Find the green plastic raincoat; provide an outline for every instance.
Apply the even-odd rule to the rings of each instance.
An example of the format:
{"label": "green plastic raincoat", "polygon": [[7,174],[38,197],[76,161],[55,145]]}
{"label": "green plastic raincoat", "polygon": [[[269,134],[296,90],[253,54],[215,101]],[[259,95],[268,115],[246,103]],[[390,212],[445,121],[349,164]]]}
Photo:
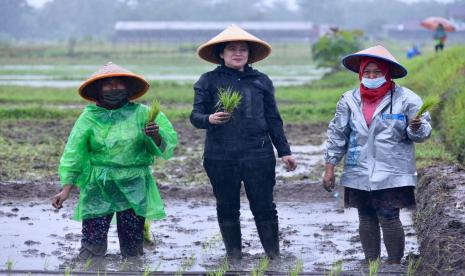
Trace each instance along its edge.
{"label": "green plastic raincoat", "polygon": [[71,184],[77,185],[80,189],[80,195],[79,202],[76,208],[74,218],[79,220],[99,217],[132,208],[138,216],[142,216],[149,220],[155,220],[165,217],[164,205],[149,166],[155,163],[154,155],[168,160],[172,155],[178,141],[176,133],[167,117],[161,111],[155,120],[159,128],[159,133],[162,138],[162,143],[159,148],[150,137],[146,136],[143,129],[147,121],[149,110],[147,106],[133,103],[129,103],[118,109],[110,110],[94,105],[87,106],[73,127],[60,162],[59,172],[62,185]]}

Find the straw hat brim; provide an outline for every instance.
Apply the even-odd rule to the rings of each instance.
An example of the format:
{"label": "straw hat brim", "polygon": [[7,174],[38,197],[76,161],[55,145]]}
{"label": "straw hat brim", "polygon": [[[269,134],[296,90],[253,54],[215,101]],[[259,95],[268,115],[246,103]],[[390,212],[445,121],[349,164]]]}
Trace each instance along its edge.
{"label": "straw hat brim", "polygon": [[138,98],[145,94],[148,90],[150,86],[148,82],[143,78],[137,74],[127,73],[110,73],[106,74],[101,74],[91,78],[85,81],[79,88],[79,92],[80,96],[90,101],[97,102],[97,97],[100,87],[97,87],[97,80],[108,78],[117,77],[123,77],[128,79],[127,85],[128,85],[127,89],[129,96],[129,100],[133,100]]}
{"label": "straw hat brim", "polygon": [[391,60],[377,55],[365,54],[359,53],[361,54],[353,54],[346,56],[342,59],[342,64],[348,69],[356,73],[359,73],[360,65],[361,61],[363,57],[368,57],[378,59],[385,61],[390,64],[390,66],[391,78],[394,79],[401,78],[406,76],[408,72],[407,69],[400,64]]}
{"label": "straw hat brim", "polygon": [[240,38],[234,39],[233,37],[229,39],[221,39],[213,41],[210,41],[202,45],[198,48],[197,53],[201,58],[212,63],[217,64],[221,64],[221,59],[216,55],[215,51],[215,47],[220,44],[229,42],[242,41],[247,42],[249,46],[249,56],[248,63],[254,63],[264,59],[271,54],[272,47],[267,43],[261,40],[257,39],[258,40],[244,38]]}

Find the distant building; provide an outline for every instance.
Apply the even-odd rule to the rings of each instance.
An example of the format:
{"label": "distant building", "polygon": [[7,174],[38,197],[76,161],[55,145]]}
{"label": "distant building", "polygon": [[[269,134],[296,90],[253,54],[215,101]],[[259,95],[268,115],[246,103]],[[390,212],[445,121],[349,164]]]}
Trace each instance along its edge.
{"label": "distant building", "polygon": [[256,22],[252,21],[240,22],[210,22],[188,21],[117,21],[114,27],[114,40],[120,42],[195,42],[197,43],[206,41],[219,33],[231,24],[235,24],[264,40],[271,42],[285,42],[310,41],[318,38],[319,34],[318,28],[312,22]]}
{"label": "distant building", "polygon": [[[411,41],[415,43],[432,40],[433,31],[426,29],[420,25],[420,20],[416,21],[410,21],[404,22],[400,24],[386,24],[382,26],[384,37],[386,37],[394,39]],[[448,34],[447,42],[465,42],[465,30],[463,29],[457,28],[457,31],[449,33]]]}

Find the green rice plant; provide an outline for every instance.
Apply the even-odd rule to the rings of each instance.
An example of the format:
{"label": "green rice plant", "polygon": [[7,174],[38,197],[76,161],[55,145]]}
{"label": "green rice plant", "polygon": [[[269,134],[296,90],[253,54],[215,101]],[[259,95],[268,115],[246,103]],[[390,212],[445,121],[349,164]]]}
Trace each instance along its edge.
{"label": "green rice plant", "polygon": [[148,220],[146,220],[144,224],[144,240],[149,243],[152,243],[153,242],[151,238],[150,227],[151,222]]}
{"label": "green rice plant", "polygon": [[222,264],[213,272],[208,273],[207,275],[210,276],[222,276],[226,273],[229,268],[229,264],[227,258],[225,258]]}
{"label": "green rice plant", "polygon": [[379,271],[380,263],[380,258],[378,257],[377,259],[373,261],[371,259],[369,262],[369,276],[377,276]]}
{"label": "green rice plant", "polygon": [[151,267],[149,266],[145,268],[142,274],[142,276],[149,276],[151,272]]}
{"label": "green rice plant", "polygon": [[407,272],[406,276],[415,276],[416,272],[420,265],[422,261],[422,259],[421,257],[417,258],[410,256],[408,259],[408,263]]}
{"label": "green rice plant", "polygon": [[201,258],[203,259],[204,256],[207,251],[209,251],[214,248],[218,248],[222,242],[222,237],[220,233],[216,233],[215,235],[205,242],[203,243],[201,253]]}
{"label": "green rice plant", "polygon": [[8,271],[12,271],[13,269],[13,262],[9,257],[8,259],[5,263],[6,268]]}
{"label": "green rice plant", "polygon": [[259,260],[259,264],[252,270],[252,276],[263,276],[265,272],[269,265],[269,258],[266,256]]}
{"label": "green rice plant", "polygon": [[149,112],[148,115],[148,122],[153,122],[156,118],[160,112],[161,106],[160,107],[160,102],[155,98],[154,98],[150,106]]}
{"label": "green rice plant", "polygon": [[121,271],[127,271],[129,263],[128,264],[128,259],[126,258],[124,258],[122,263],[120,264],[119,269]]}
{"label": "green rice plant", "polygon": [[49,264],[49,259],[47,258],[45,258],[44,263],[44,270],[48,270]]}
{"label": "green rice plant", "polygon": [[92,264],[93,260],[90,256],[86,261],[83,267],[83,270],[86,271],[87,271]]}
{"label": "green rice plant", "polygon": [[194,253],[193,253],[190,258],[183,260],[179,269],[178,270],[175,274],[176,276],[180,276],[185,272],[188,270],[194,265],[196,261],[196,257]]}
{"label": "green rice plant", "polygon": [[433,96],[426,98],[423,104],[420,108],[416,114],[415,118],[420,118],[425,112],[430,111],[435,108],[440,101],[438,96],[436,95],[437,96]]}
{"label": "green rice plant", "polygon": [[339,260],[332,264],[331,271],[330,270],[329,276],[340,276],[342,272],[343,264],[342,260]]}
{"label": "green rice plant", "polygon": [[231,113],[235,110],[234,109],[238,107],[241,102],[242,98],[242,97],[239,92],[235,91],[233,91],[230,87],[226,89],[224,88],[219,88],[218,91],[219,102],[216,105],[216,109],[217,111],[224,110],[224,112]]}
{"label": "green rice plant", "polygon": [[303,270],[303,263],[302,259],[298,259],[295,264],[291,271],[290,270],[289,276],[298,276]]}

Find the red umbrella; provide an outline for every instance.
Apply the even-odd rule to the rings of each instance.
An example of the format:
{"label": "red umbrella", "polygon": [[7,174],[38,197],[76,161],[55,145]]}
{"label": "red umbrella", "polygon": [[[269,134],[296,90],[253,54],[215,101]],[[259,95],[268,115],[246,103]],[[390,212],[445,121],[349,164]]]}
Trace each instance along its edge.
{"label": "red umbrella", "polygon": [[427,18],[421,22],[421,26],[431,30],[435,30],[439,24],[442,24],[443,25],[446,32],[451,32],[455,31],[455,27],[451,22],[444,18],[440,17],[429,17]]}

